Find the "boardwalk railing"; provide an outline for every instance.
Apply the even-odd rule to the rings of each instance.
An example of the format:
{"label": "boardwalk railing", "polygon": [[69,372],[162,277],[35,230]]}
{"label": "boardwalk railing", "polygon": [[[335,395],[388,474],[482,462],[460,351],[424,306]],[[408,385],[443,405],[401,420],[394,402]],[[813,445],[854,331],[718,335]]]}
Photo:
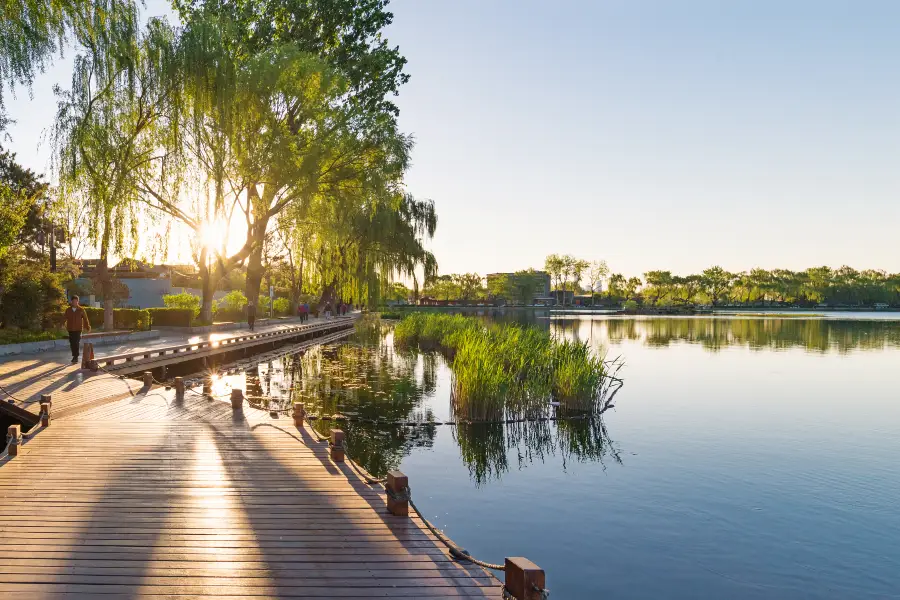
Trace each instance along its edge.
{"label": "boardwalk railing", "polygon": [[[330,448],[330,458],[335,463],[348,462],[368,485],[383,485],[386,496],[386,510],[394,516],[408,517],[410,507],[434,536],[444,544],[453,558],[460,561],[472,563],[489,571],[504,571],[503,592],[504,598],[508,600],[548,600],[550,591],[546,588],[545,571],[525,557],[506,557],[503,564],[494,564],[476,559],[437,528],[428,520],[413,502],[408,477],[398,470],[392,470],[383,478],[375,478],[346,454],[345,433],[339,429],[331,429],[330,438],[321,437],[311,425],[310,429],[320,442],[328,441]],[[306,416],[304,403],[295,402],[291,408],[294,425],[302,431]],[[242,398],[236,400],[233,396],[231,405],[236,412],[242,409]]]}
{"label": "boardwalk railing", "polygon": [[183,356],[202,352],[207,355],[210,351],[223,352],[255,345],[262,342],[294,338],[305,334],[345,328],[355,321],[355,317],[339,317],[326,322],[299,326],[273,331],[246,334],[218,340],[209,340],[135,352],[103,356],[95,359],[98,365],[110,370],[125,369],[142,369],[149,363],[171,362],[172,358],[176,357],[180,360]]}

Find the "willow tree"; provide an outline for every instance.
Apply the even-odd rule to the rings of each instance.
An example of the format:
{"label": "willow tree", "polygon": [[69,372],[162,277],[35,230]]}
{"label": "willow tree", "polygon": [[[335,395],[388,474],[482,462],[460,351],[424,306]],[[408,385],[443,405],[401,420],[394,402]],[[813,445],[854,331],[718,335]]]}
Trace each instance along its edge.
{"label": "willow tree", "polygon": [[[174,3],[190,28],[192,24],[214,19],[231,23],[231,33],[226,37],[229,54],[250,65],[257,57],[283,53],[286,47],[299,54],[318,58],[328,69],[328,79],[342,82],[341,94],[331,106],[331,114],[320,125],[313,125],[303,103],[292,102],[291,94],[271,96],[273,119],[262,129],[245,128],[237,133],[240,141],[232,146],[240,168],[236,188],[246,196],[247,244],[232,258],[247,261],[248,274],[246,296],[256,300],[263,273],[261,252],[273,218],[295,202],[309,203],[327,187],[334,187],[338,181],[358,179],[353,170],[372,161],[367,156],[382,143],[379,139],[387,121],[393,121],[398,111],[391,98],[409,77],[402,72],[406,61],[397,48],[389,46],[383,34],[393,17],[383,0],[305,0],[287,3],[279,0],[213,0]],[[300,141],[287,139],[294,155],[287,153],[269,138],[286,130]],[[257,105],[245,113],[245,105],[239,102],[237,115],[245,124],[260,116]],[[309,140],[310,132],[327,135],[325,139]],[[235,264],[231,259],[221,265],[226,268]],[[273,150],[278,161],[271,161]]]}
{"label": "willow tree", "polygon": [[127,23],[136,10],[135,2],[128,0],[6,0],[0,3],[0,130],[4,125],[3,96],[5,86],[20,84],[31,86],[35,72],[43,70],[53,55],[60,50],[70,36],[77,40],[92,36],[99,45],[118,43],[116,33],[122,23]]}
{"label": "willow tree", "polygon": [[109,255],[134,249],[139,233],[136,203],[139,197],[139,186],[145,174],[160,158],[156,124],[168,108],[170,95],[173,88],[172,73],[174,33],[163,20],[151,20],[143,33],[139,33],[136,10],[116,22],[116,28],[88,32],[78,38],[81,52],[76,56],[71,87],[68,91],[58,90],[58,112],[53,136],[56,153],[54,164],[63,194],[78,194],[88,203],[88,239],[101,251],[97,272],[104,301],[104,328],[113,328],[113,283],[108,270]]}

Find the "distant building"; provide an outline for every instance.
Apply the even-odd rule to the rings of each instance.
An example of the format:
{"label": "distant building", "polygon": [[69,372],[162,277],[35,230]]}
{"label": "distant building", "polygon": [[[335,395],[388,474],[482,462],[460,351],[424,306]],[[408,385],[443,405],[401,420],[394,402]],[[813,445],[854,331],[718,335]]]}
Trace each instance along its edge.
{"label": "distant building", "polygon": [[[126,259],[109,268],[111,276],[128,288],[129,297],[117,302],[117,307],[142,308],[164,307],[163,296],[183,291],[172,285],[172,275],[192,274],[196,272],[196,268],[190,265],[154,265],[135,260]],[[81,274],[75,281],[84,285],[90,285],[97,272],[98,259],[86,259],[81,261]],[[200,290],[187,288],[183,290],[200,297]],[[102,295],[95,287],[95,301],[99,301]],[[216,291],[213,298],[219,299],[226,292]]]}
{"label": "distant building", "polygon": [[551,291],[549,295],[553,298],[554,305],[573,305],[575,296],[573,290],[561,290],[557,289]]}

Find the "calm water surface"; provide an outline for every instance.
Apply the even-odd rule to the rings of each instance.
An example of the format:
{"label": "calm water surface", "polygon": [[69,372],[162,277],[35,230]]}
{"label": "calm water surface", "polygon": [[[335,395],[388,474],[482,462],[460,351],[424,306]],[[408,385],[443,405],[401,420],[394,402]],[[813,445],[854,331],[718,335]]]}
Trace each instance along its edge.
{"label": "calm water surface", "polygon": [[900,598],[900,391],[900,322],[888,320],[737,318],[598,318],[537,320],[556,334],[589,342],[608,357],[622,356],[626,383],[602,423],[577,422],[506,425],[388,425],[363,422],[377,418],[418,423],[449,420],[450,371],[441,357],[409,355],[393,350],[390,333],[379,341],[368,336],[261,367],[258,378],[248,378],[248,394],[302,396],[315,412],[346,414],[357,421],[347,425],[349,453],[375,474],[399,466],[408,476],[418,506],[438,525],[476,557],[501,563],[504,556],[525,555],[546,569],[553,598],[807,598],[811,599]]}

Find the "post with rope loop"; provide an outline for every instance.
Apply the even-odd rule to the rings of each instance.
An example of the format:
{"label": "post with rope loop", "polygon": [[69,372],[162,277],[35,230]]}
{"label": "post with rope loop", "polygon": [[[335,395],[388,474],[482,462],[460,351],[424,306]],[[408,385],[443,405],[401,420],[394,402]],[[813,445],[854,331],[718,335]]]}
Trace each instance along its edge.
{"label": "post with rope loop", "polygon": [[144,387],[148,389],[152,387],[153,381],[153,375],[152,371],[143,371],[143,383]]}
{"label": "post with rope loop", "polygon": [[241,389],[232,389],[230,398],[233,411],[238,412],[242,411],[243,401],[244,401],[243,392]]}
{"label": "post with rope loop", "polygon": [[203,395],[209,399],[211,399],[212,393],[212,378],[208,376],[203,379],[203,387],[202,391]]}
{"label": "post with rope loop", "polygon": [[331,459],[335,462],[344,462],[345,455],[344,454],[344,431],[337,429],[332,429],[331,432],[330,444],[331,448],[330,455],[331,453]]}
{"label": "post with rope loop", "polygon": [[295,402],[293,405],[293,418],[294,424],[298,429],[302,429],[304,424],[305,410],[304,403]]}
{"label": "post with rope loop", "polygon": [[81,367],[84,369],[91,369],[91,363],[95,360],[94,351],[94,347],[93,343],[87,343],[87,342],[83,344],[82,353],[82,363]]}
{"label": "post with rope loop", "polygon": [[40,405],[40,413],[41,425],[45,428],[50,426],[50,410],[51,404],[43,402]]}
{"label": "post with rope loop", "polygon": [[390,513],[395,516],[409,516],[409,496],[408,477],[400,471],[393,470],[388,472],[385,486],[387,498],[387,508]]}
{"label": "post with rope loop", "polygon": [[18,447],[22,444],[21,426],[17,424],[8,426],[7,443],[8,456],[13,457],[18,456]]}
{"label": "post with rope loop", "polygon": [[544,600],[549,594],[545,587],[545,572],[526,557],[506,557],[505,562],[505,582],[504,589],[507,594],[518,600]]}
{"label": "post with rope loop", "polygon": [[47,404],[48,408],[52,408],[52,395],[50,394],[41,394],[40,399],[40,405]]}
{"label": "post with rope loop", "polygon": [[174,381],[175,390],[177,399],[183,399],[185,394],[185,386],[183,377],[176,377]]}

